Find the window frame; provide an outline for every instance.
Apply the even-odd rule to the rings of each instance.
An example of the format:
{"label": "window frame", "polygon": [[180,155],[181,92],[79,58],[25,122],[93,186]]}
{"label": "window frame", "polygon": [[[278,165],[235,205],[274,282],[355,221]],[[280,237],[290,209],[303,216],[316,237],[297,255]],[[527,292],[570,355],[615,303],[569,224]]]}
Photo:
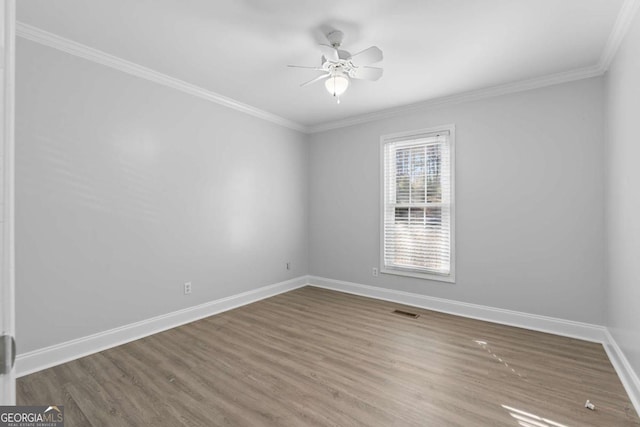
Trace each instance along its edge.
{"label": "window frame", "polygon": [[[454,123],[447,125],[383,135],[380,137],[379,158],[380,169],[379,182],[379,214],[380,212],[379,223],[380,230],[379,239],[379,273],[386,274],[404,276],[450,283],[455,283],[456,279],[456,244],[455,222],[456,217],[455,200],[455,127]],[[449,131],[449,137],[450,173],[451,193],[450,198],[451,202],[450,209],[450,271],[448,275],[439,274],[400,268],[386,267],[384,259],[384,245],[385,229],[384,225],[385,205],[385,146],[387,143],[400,138],[404,139],[417,138],[422,135],[435,133]]]}

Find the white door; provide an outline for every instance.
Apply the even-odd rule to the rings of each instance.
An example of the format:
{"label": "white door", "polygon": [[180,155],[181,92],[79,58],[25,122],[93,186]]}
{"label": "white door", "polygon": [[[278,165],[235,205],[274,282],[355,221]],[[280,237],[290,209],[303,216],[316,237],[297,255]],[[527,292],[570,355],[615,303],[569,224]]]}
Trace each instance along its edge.
{"label": "white door", "polygon": [[13,357],[15,350],[13,343],[13,338],[15,334],[14,311],[14,186],[14,88],[15,44],[15,0],[0,0],[0,138],[0,256],[1,260],[0,271],[0,353],[0,405],[15,405],[15,370],[13,366]]}

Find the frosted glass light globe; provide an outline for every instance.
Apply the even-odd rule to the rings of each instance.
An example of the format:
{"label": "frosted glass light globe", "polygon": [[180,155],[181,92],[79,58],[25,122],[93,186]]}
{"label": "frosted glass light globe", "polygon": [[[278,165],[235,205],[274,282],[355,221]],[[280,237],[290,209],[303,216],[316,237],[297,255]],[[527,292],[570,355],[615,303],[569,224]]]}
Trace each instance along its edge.
{"label": "frosted glass light globe", "polygon": [[332,95],[338,97],[344,93],[347,89],[349,85],[349,80],[347,76],[340,74],[335,74],[327,79],[325,82],[325,86],[328,92]]}

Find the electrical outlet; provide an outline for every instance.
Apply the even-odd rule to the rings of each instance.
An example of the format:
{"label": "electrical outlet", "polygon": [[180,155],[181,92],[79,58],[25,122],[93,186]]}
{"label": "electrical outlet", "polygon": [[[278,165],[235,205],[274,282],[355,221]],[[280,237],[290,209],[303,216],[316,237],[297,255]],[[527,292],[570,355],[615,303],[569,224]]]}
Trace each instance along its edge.
{"label": "electrical outlet", "polygon": [[291,270],[291,264],[293,264],[289,261],[290,262],[286,262],[286,270]]}
{"label": "electrical outlet", "polygon": [[372,275],[375,277],[378,277],[379,272],[378,269],[379,268],[373,267],[372,271]]}
{"label": "electrical outlet", "polygon": [[184,285],[184,295],[191,294],[192,290],[192,283],[190,282],[186,282]]}

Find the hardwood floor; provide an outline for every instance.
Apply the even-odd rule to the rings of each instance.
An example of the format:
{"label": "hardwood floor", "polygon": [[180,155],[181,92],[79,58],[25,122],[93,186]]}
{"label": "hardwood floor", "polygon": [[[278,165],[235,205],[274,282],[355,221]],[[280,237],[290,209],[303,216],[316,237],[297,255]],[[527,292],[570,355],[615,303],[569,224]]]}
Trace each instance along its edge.
{"label": "hardwood floor", "polygon": [[[230,311],[18,379],[18,404],[65,404],[66,426],[449,426],[510,426],[533,427],[589,426],[640,426],[640,421],[604,351],[598,344],[448,315],[321,289],[306,287]],[[391,313],[396,308],[420,314],[417,320]],[[587,398],[597,406],[594,412],[583,407]]]}

